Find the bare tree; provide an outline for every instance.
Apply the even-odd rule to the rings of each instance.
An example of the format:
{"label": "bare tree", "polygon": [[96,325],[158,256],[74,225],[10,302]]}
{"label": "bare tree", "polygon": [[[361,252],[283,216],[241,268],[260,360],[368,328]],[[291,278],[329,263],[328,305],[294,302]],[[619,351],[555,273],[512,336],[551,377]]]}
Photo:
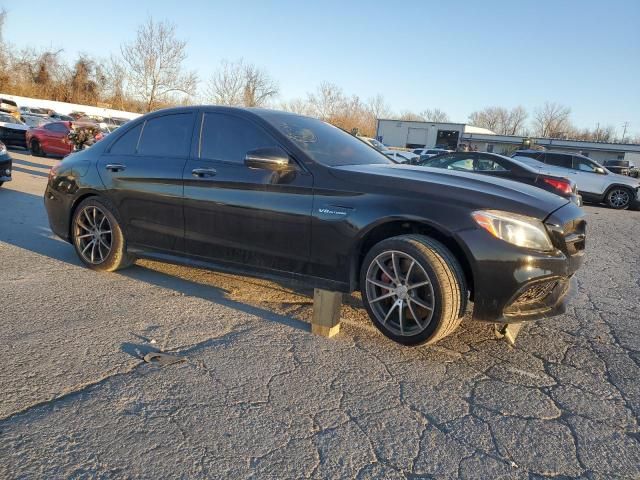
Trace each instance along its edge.
{"label": "bare tree", "polygon": [[488,129],[500,135],[513,135],[525,133],[525,124],[528,114],[522,105],[509,110],[503,107],[492,107],[484,108],[485,109],[471,113],[469,117],[469,123],[476,126]]}
{"label": "bare tree", "polygon": [[392,112],[389,106],[386,102],[383,95],[377,93],[377,95],[368,99],[366,106],[370,114],[375,120],[383,118],[388,118],[392,116]]}
{"label": "bare tree", "polygon": [[309,93],[307,100],[311,114],[323,120],[328,121],[339,113],[344,107],[347,100],[341,88],[328,82],[322,82],[315,93]]}
{"label": "bare tree", "polygon": [[277,83],[263,70],[252,64],[247,64],[241,59],[234,62],[223,60],[220,68],[210,77],[206,95],[209,101],[219,105],[242,106],[252,107],[265,105],[272,99],[277,96],[279,91]]}
{"label": "bare tree", "polygon": [[421,112],[420,111],[420,116],[424,118],[425,121],[430,122],[449,122],[450,119],[447,113],[442,110],[438,108],[432,109],[427,109]]}
{"label": "bare tree", "polygon": [[572,128],[569,117],[571,112],[571,108],[552,102],[546,102],[542,107],[536,110],[533,120],[533,124],[534,134],[540,137],[550,137],[554,138],[567,136],[567,132]]}
{"label": "bare tree", "polygon": [[528,117],[528,113],[525,108],[521,106],[517,106],[510,111],[508,117],[507,121],[503,125],[503,134],[508,135],[526,134],[526,121]]}
{"label": "bare tree", "polygon": [[398,118],[399,120],[406,121],[425,121],[425,118],[420,114],[410,111],[406,110],[402,112]]}
{"label": "bare tree", "polygon": [[303,99],[297,98],[299,99],[293,99],[289,101],[281,102],[280,107],[282,110],[302,115],[310,115],[310,109],[308,103]]}
{"label": "bare tree", "polygon": [[187,57],[186,50],[186,42],[175,38],[175,26],[166,22],[155,23],[151,17],[146,22],[138,28],[136,39],[132,42],[121,46],[122,59],[127,68],[128,82],[134,93],[146,103],[146,111],[150,111],[169,96],[178,93],[189,95],[194,93],[197,81],[196,72],[184,72],[182,64]]}

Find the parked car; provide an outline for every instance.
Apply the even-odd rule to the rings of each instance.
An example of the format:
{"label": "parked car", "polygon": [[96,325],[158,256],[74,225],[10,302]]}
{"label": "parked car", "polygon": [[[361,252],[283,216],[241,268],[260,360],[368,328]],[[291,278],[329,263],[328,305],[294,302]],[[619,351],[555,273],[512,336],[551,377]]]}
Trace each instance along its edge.
{"label": "parked car", "polygon": [[57,112],[53,112],[48,115],[52,120],[65,121],[74,121],[74,118],[69,115],[62,114]]}
{"label": "parked car", "polygon": [[551,151],[519,150],[514,153],[512,157],[534,167],[543,173],[566,177],[575,181],[584,201],[599,203],[604,203],[612,208],[621,209],[640,206],[638,200],[638,192],[640,188],[640,180],[611,172],[596,162],[582,155]]}
{"label": "parked car", "polygon": [[408,164],[417,164],[420,160],[420,156],[408,151],[390,150],[385,150],[381,152],[397,163]]}
{"label": "parked car", "polygon": [[367,137],[359,136],[358,137],[359,139],[381,152],[387,150],[386,146],[376,139]]}
{"label": "parked car", "polygon": [[40,115],[22,114],[21,116],[21,120],[27,127],[32,128],[38,127],[52,121],[52,119],[48,117]]}
{"label": "parked car", "polygon": [[575,183],[569,179],[540,173],[537,169],[515,159],[497,154],[481,152],[459,152],[439,155],[421,161],[418,165],[451,170],[467,171],[515,181],[538,187],[566,198],[579,206],[582,202]]}
{"label": "parked car", "polygon": [[603,166],[609,171],[621,175],[632,176],[636,178],[638,177],[638,170],[635,165],[628,161],[624,160],[605,160]]}
{"label": "parked car", "polygon": [[25,135],[28,129],[28,127],[20,120],[8,113],[0,112],[0,140],[7,146],[16,146],[26,148],[26,139]]}
{"label": "parked car", "polygon": [[8,113],[11,116],[16,119],[19,119],[20,115],[16,102],[10,99],[6,98],[0,98],[0,112]]}
{"label": "parked car", "polygon": [[438,148],[429,148],[431,149],[423,148],[413,149],[412,153],[420,156],[423,161],[433,156],[452,152],[454,151],[446,149]]}
{"label": "parked car", "polygon": [[582,262],[585,243],[585,223],[582,210],[564,198],[531,186],[474,174],[398,164],[347,133],[320,120],[272,110],[206,106],[159,110],[135,119],[89,149],[74,153],[52,168],[45,193],[45,203],[52,231],[72,244],[84,265],[98,271],[113,271],[128,266],[137,257],[193,262],[219,269],[220,265],[251,275],[299,279],[314,287],[341,292],[360,290],[364,304],[375,326],[390,338],[404,344],[433,343],[455,330],[466,310],[467,298],[474,300],[473,316],[476,320],[507,323],[549,317],[564,311],[573,275]]}
{"label": "parked car", "polygon": [[[56,121],[41,125],[40,127],[28,129],[26,137],[27,143],[31,152],[35,156],[41,156],[49,154],[59,156],[64,156],[74,152],[74,146],[69,140],[68,135],[72,128],[87,125],[95,125],[78,122]],[[96,141],[102,138],[102,134],[96,137]]]}
{"label": "parked car", "polygon": [[12,160],[8,153],[6,146],[0,141],[0,187],[6,182],[12,181]]}
{"label": "parked car", "polygon": [[43,108],[29,107],[25,106],[21,106],[20,108],[19,106],[19,111],[20,115],[36,115],[40,116],[45,117],[49,116],[49,110]]}

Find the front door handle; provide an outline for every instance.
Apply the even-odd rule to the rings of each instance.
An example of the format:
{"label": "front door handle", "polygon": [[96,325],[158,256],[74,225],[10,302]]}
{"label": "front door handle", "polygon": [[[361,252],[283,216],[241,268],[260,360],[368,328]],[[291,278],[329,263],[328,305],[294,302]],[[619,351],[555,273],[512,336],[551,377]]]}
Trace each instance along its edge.
{"label": "front door handle", "polygon": [[206,177],[211,177],[215,176],[217,173],[216,169],[211,168],[198,168],[192,170],[192,175],[195,177],[201,178]]}
{"label": "front door handle", "polygon": [[107,164],[105,167],[105,169],[115,172],[122,171],[126,169],[126,166],[121,164]]}

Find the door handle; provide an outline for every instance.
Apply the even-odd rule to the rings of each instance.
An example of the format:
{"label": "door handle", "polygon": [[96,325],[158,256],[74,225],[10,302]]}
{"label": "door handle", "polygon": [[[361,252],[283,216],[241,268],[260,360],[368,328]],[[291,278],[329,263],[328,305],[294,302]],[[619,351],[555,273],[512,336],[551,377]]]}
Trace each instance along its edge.
{"label": "door handle", "polygon": [[206,177],[211,177],[215,176],[217,173],[216,169],[211,168],[198,168],[192,170],[192,175],[195,177],[201,178]]}
{"label": "door handle", "polygon": [[115,172],[122,171],[126,169],[126,166],[121,164],[107,164],[105,167],[105,169]]}

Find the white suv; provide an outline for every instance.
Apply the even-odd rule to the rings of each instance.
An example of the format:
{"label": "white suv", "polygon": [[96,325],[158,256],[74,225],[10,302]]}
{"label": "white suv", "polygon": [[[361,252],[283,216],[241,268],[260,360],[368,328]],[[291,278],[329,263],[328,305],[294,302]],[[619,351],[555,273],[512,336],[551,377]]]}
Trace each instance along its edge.
{"label": "white suv", "polygon": [[521,150],[514,153],[512,157],[539,169],[543,173],[565,177],[575,181],[579,191],[585,201],[604,203],[614,209],[625,209],[631,206],[636,207],[640,206],[638,196],[640,185],[640,180],[627,176],[616,174],[608,170],[596,162],[582,155],[549,151]]}

